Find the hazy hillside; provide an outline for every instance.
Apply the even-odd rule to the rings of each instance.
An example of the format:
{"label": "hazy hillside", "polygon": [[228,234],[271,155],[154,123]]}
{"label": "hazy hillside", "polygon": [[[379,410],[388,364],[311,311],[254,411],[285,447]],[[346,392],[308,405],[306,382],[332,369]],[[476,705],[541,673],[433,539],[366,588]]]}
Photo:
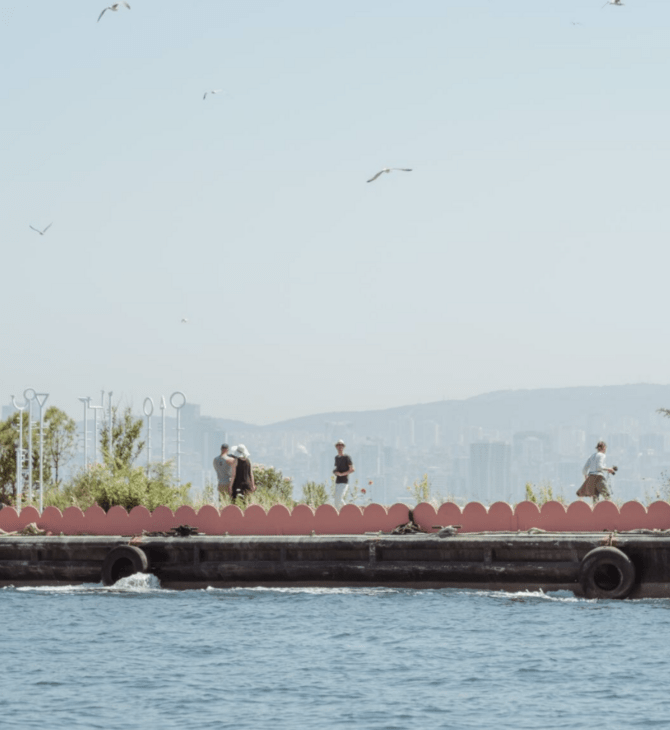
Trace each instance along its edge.
{"label": "hazy hillside", "polygon": [[431,420],[441,424],[446,430],[471,426],[514,431],[541,429],[550,423],[588,430],[590,421],[606,422],[611,430],[625,429],[625,419],[636,419],[642,428],[670,428],[670,421],[657,415],[657,408],[670,407],[670,385],[633,384],[616,386],[586,386],[582,387],[494,392],[459,401],[451,400],[404,406],[380,411],[338,412],[317,414],[275,423],[265,427],[269,430],[302,431],[322,431],[326,422],[350,422],[358,434],[375,433],[384,430],[389,422],[408,417],[416,421]]}

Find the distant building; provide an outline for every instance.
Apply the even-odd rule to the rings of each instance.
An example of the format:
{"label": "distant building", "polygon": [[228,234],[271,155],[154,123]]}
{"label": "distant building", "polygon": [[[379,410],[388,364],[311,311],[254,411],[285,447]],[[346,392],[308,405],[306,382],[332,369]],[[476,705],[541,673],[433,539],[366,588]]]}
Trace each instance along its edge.
{"label": "distant building", "polygon": [[479,501],[486,503],[509,500],[511,499],[511,462],[512,450],[509,444],[502,442],[477,442],[470,445],[470,498]]}

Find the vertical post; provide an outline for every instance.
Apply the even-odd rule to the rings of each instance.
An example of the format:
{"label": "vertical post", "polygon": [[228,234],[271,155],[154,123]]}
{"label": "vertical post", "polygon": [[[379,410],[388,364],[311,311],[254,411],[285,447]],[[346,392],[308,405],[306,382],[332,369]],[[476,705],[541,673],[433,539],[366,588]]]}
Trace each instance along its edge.
{"label": "vertical post", "polygon": [[166,404],[164,396],[161,396],[161,403],[160,407],[162,412],[162,463],[164,464],[166,460],[165,445],[165,439],[166,435],[165,428],[165,416]]}
{"label": "vertical post", "polygon": [[181,448],[180,450],[181,440],[180,411],[186,403],[186,397],[182,392],[177,391],[170,395],[170,403],[177,412],[176,417],[176,455],[177,477],[177,481],[180,482],[180,466]]}
{"label": "vertical post", "polygon": [[33,451],[32,442],[33,430],[32,407],[35,396],[35,392],[33,388],[28,388],[23,392],[24,399],[28,401],[28,413],[29,417],[28,424],[28,498],[31,504],[32,503],[33,497],[33,466],[32,462],[33,458]]}
{"label": "vertical post", "polygon": [[39,474],[40,493],[39,502],[39,511],[42,512],[43,508],[43,496],[44,492],[43,479],[43,441],[44,419],[44,415],[43,408],[49,396],[49,393],[39,393],[34,395],[39,406],[40,428],[40,451]]}
{"label": "vertical post", "polygon": [[19,515],[21,510],[22,492],[21,469],[22,450],[20,446],[21,445],[17,445],[16,452],[16,506],[17,512]]}
{"label": "vertical post", "polygon": [[93,449],[94,459],[94,463],[98,463],[98,436],[99,438],[98,429],[98,411],[104,410],[104,406],[89,406],[91,410],[94,410],[94,440]]}
{"label": "vertical post", "polygon": [[143,411],[147,421],[147,473],[148,475],[151,459],[151,416],[153,415],[154,405],[151,397],[146,397],[143,403]]}
{"label": "vertical post", "polygon": [[28,404],[26,402],[21,406],[17,405],[14,395],[11,396],[14,407],[19,411],[19,444],[17,450],[17,463],[16,502],[17,512],[20,513],[21,505],[23,478],[23,421],[22,414]]}
{"label": "vertical post", "polygon": [[111,453],[112,445],[113,419],[112,402],[112,398],[113,392],[109,390],[108,394],[109,402],[108,409],[109,407],[108,418],[108,422],[110,445],[110,451]]}
{"label": "vertical post", "polygon": [[83,403],[84,409],[84,468],[86,469],[88,462],[88,438],[87,419],[87,415],[88,405],[90,401],[90,397],[79,397],[79,400]]}

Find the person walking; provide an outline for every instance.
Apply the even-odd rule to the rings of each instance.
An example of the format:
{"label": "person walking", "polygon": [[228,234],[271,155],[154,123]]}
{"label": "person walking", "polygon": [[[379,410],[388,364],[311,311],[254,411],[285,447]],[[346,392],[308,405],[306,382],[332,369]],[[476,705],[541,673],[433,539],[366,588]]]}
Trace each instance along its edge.
{"label": "person walking", "polygon": [[232,469],[231,482],[232,486],[231,495],[234,502],[238,496],[244,497],[247,493],[252,493],[256,491],[256,486],[254,480],[252,466],[250,460],[250,454],[245,445],[240,444],[232,448],[231,452],[234,462]]}
{"label": "person walking", "polygon": [[222,443],[220,455],[214,458],[213,465],[217,475],[218,487],[218,491],[221,496],[226,495],[231,495],[231,491],[232,483],[231,478],[232,470],[235,460],[228,454],[229,446],[227,443]]}
{"label": "person walking", "polygon": [[342,506],[344,498],[348,488],[348,476],[356,470],[350,457],[344,453],[345,443],[341,439],[336,442],[337,455],[335,457],[335,468],[333,472],[336,476],[335,491],[335,508],[339,511]]}
{"label": "person walking", "polygon": [[611,497],[607,482],[607,474],[614,474],[617,468],[608,468],[605,464],[605,457],[607,446],[604,441],[599,441],[596,447],[596,451],[589,458],[586,462],[582,470],[585,480],[577,492],[577,497],[592,497],[594,505],[601,497],[608,501]]}

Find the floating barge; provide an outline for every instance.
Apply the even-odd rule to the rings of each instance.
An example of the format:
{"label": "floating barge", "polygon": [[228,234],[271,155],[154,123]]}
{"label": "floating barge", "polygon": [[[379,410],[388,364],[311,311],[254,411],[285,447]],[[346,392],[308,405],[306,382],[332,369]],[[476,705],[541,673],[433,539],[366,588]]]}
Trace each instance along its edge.
{"label": "floating barge", "polygon": [[436,589],[450,587],[514,591],[524,590],[567,591],[589,598],[614,598],[670,597],[670,532],[644,529],[625,534],[613,532],[571,533],[500,532],[479,534],[468,533],[441,537],[437,534],[391,535],[386,534],[245,536],[195,535],[186,537],[58,536],[0,536],[0,586],[30,586],[93,583],[111,584],[134,573],[152,573],[165,588],[319,586],[380,586]]}

